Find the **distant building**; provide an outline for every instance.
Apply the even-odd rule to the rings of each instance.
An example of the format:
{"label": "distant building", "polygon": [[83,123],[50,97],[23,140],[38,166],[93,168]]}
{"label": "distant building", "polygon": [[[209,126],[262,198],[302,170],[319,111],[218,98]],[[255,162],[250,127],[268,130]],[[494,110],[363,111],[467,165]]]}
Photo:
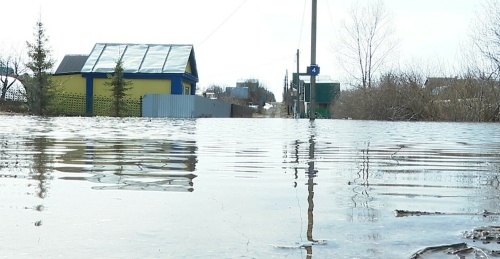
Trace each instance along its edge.
{"label": "distant building", "polygon": [[249,91],[248,87],[226,87],[226,93],[231,97],[239,99],[248,99],[249,97]]}
{"label": "distant building", "polygon": [[3,82],[5,82],[10,86],[6,93],[5,98],[5,100],[21,101],[25,102],[27,101],[26,96],[26,91],[24,86],[19,80],[12,77],[0,76],[0,91],[3,86]]}
{"label": "distant building", "polygon": [[236,82],[236,87],[246,87],[250,90],[248,91],[255,91],[259,85],[259,80],[257,79],[241,79]]}
{"label": "distant building", "polygon": [[13,68],[0,65],[0,75],[6,76],[7,75],[12,75],[14,73],[14,69]]}
{"label": "distant building", "polygon": [[457,79],[456,78],[434,77],[430,77],[428,78],[427,78],[424,84],[424,88],[428,89],[430,91],[431,95],[438,95],[446,89],[456,83]]}
{"label": "distant building", "polygon": [[[332,117],[329,113],[329,107],[334,103],[335,99],[339,97],[340,91],[340,82],[333,80],[328,76],[316,76],[315,87],[315,101],[316,105],[315,109],[317,113],[323,117],[328,118]],[[306,113],[309,108],[308,106],[310,102],[310,75],[305,75],[299,74],[300,85],[303,87],[300,90],[301,93],[300,100],[306,104],[305,107],[307,110],[301,107],[301,117],[307,117],[305,113]],[[292,86],[296,89],[299,84],[295,81],[297,81],[296,73],[293,73]]]}

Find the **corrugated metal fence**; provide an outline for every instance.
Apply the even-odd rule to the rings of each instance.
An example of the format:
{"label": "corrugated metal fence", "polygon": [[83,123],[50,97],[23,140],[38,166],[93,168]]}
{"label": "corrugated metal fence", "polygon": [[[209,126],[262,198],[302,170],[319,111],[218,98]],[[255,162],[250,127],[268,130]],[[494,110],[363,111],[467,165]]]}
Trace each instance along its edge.
{"label": "corrugated metal fence", "polygon": [[157,94],[147,94],[143,97],[142,110],[142,117],[158,117],[181,118],[191,118],[214,117],[231,117],[231,104],[217,100],[215,100],[195,95],[179,95]]}

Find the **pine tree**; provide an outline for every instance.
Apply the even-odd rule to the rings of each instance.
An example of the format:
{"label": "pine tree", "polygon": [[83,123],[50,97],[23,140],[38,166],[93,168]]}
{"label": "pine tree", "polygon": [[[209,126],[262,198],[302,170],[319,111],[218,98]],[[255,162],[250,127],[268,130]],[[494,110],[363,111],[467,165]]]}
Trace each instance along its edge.
{"label": "pine tree", "polygon": [[26,65],[32,72],[31,76],[27,79],[26,85],[28,106],[34,113],[41,116],[46,115],[49,104],[54,97],[55,91],[51,78],[51,70],[54,64],[54,63],[50,55],[50,50],[48,47],[48,41],[43,24],[40,18],[36,23],[34,35],[35,39],[33,43],[26,42],[28,49],[28,54],[30,61]]}
{"label": "pine tree", "polygon": [[126,104],[124,99],[127,95],[127,91],[131,89],[132,82],[124,79],[123,76],[124,71],[123,66],[123,62],[120,60],[118,60],[114,69],[114,74],[107,77],[111,79],[111,82],[105,82],[104,85],[110,87],[109,89],[112,93],[113,100],[112,109],[115,117],[121,117],[126,110]]}

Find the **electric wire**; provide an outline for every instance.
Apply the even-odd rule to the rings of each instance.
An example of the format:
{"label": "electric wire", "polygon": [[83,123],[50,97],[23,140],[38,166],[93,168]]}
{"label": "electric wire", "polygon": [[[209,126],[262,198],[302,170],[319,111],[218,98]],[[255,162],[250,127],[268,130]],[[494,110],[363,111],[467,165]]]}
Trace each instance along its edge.
{"label": "electric wire", "polygon": [[[307,0],[304,0],[304,3],[302,16],[301,25],[300,29],[298,42],[297,47],[298,50],[299,48],[299,54],[300,52],[300,48],[302,36],[304,24],[306,10]],[[297,63],[297,56],[295,55],[294,54],[295,58],[293,64],[294,65],[293,68]],[[293,69],[292,70],[293,72]]]}
{"label": "electric wire", "polygon": [[305,15],[307,0],[304,0],[303,12],[302,17],[301,26],[299,36],[298,47],[296,48],[300,49],[300,47],[302,35],[304,23]]}
{"label": "electric wire", "polygon": [[244,0],[227,18],[217,27],[201,42],[198,45],[197,43],[197,48],[198,48],[206,41],[217,31],[235,14],[247,1],[248,0]]}
{"label": "electric wire", "polygon": [[335,30],[335,28],[332,15],[330,7],[329,2],[328,0],[325,0],[327,7],[330,19],[330,22],[332,26],[332,30]]}

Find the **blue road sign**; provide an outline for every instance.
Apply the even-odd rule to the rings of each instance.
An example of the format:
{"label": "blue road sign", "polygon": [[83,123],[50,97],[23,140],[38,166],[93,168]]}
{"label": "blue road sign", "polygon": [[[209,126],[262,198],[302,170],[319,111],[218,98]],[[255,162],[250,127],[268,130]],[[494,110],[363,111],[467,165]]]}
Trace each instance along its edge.
{"label": "blue road sign", "polygon": [[320,68],[317,64],[313,64],[307,67],[307,74],[312,75],[310,76],[315,76],[319,75],[320,69]]}

